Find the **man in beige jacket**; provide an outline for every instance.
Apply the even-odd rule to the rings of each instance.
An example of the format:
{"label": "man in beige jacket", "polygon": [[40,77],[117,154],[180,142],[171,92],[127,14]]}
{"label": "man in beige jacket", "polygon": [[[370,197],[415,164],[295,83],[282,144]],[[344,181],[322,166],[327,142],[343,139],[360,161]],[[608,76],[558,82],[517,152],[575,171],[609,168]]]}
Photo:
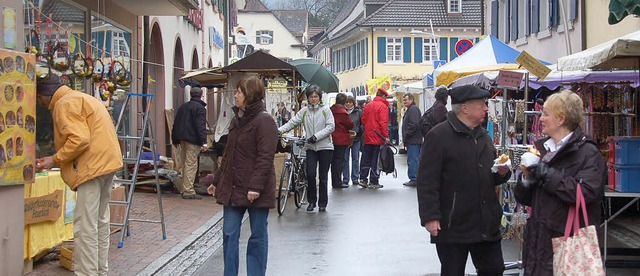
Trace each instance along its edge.
{"label": "man in beige jacket", "polygon": [[110,231],[110,221],[109,204],[113,177],[116,171],[122,169],[123,164],[116,132],[110,116],[105,107],[99,100],[87,94],[73,90],[62,84],[58,76],[53,74],[48,78],[37,83],[37,98],[38,104],[53,111],[55,155],[36,160],[36,170],[49,169],[57,165],[61,170],[62,179],[72,190],[77,191],[74,226],[74,265],[76,275],[108,275],[108,255]]}

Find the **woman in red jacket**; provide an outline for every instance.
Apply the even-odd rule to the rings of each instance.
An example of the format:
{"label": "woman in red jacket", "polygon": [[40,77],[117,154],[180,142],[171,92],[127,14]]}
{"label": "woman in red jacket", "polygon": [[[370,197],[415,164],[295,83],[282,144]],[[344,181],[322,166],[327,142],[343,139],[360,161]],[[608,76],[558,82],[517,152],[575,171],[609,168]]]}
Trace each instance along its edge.
{"label": "woman in red jacket", "polygon": [[277,128],[274,120],[265,110],[264,98],[265,92],[263,81],[255,77],[243,79],[237,83],[237,89],[234,96],[236,103],[233,109],[235,115],[229,127],[228,142],[225,148],[220,168],[215,175],[213,184],[208,188],[208,192],[216,197],[218,203],[224,205],[223,214],[223,236],[224,276],[238,275],[239,257],[239,239],[244,212],[248,211],[250,220],[251,232],[247,248],[247,275],[265,275],[267,262],[268,248],[267,220],[270,208],[275,208],[275,172],[273,164],[277,141]]}
{"label": "woman in red jacket", "polygon": [[338,93],[336,97],[336,103],[330,107],[335,121],[335,129],[332,135],[334,149],[331,164],[331,170],[332,188],[348,188],[349,184],[343,184],[341,179],[344,162],[344,154],[346,150],[351,144],[349,131],[353,128],[354,124],[347,111],[344,105],[345,105],[347,97],[346,94]]}

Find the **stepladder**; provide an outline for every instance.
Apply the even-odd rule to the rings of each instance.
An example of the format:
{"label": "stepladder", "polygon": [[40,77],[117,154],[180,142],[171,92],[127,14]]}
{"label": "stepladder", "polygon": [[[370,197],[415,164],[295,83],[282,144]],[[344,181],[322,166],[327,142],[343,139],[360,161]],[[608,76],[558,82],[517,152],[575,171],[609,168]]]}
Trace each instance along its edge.
{"label": "stepladder", "polygon": [[[116,129],[123,159],[123,169],[116,174],[117,178],[113,181],[115,185],[122,185],[125,189],[125,200],[110,200],[110,206],[123,206],[125,210],[122,222],[114,222],[110,225],[121,230],[118,248],[122,248],[124,244],[124,239],[131,236],[131,222],[150,223],[156,223],[161,225],[162,239],[166,239],[166,231],[162,203],[162,194],[158,171],[158,157],[150,115],[155,94],[140,94],[129,92],[126,96],[121,108],[116,125]],[[154,219],[142,218],[131,218],[131,208],[134,201],[135,189],[141,174],[154,175],[156,180],[151,183],[156,191],[159,215]],[[142,172],[141,164],[148,168],[152,165],[151,171]],[[131,114],[135,114],[132,119],[128,119]],[[132,108],[136,112],[129,112]],[[145,185],[149,185],[148,180]]]}

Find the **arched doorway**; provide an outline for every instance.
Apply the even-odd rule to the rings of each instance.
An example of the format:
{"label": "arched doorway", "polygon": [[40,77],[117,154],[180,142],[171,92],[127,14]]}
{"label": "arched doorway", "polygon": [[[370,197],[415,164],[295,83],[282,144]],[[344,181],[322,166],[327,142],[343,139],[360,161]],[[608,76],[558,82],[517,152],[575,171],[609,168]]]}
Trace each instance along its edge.
{"label": "arched doorway", "polygon": [[165,114],[166,98],[164,80],[164,66],[156,66],[153,64],[164,64],[164,51],[162,41],[162,34],[158,24],[154,23],[151,29],[149,51],[149,58],[152,63],[148,65],[149,78],[146,80],[142,80],[148,82],[148,92],[156,95],[154,101],[152,108],[153,123],[154,127],[157,151],[162,155],[166,156],[171,152],[166,150],[165,145],[170,144],[169,133]]}
{"label": "arched doorway", "polygon": [[[173,104],[171,108],[176,112],[182,104],[186,103],[185,102],[184,88],[180,87],[178,83],[178,78],[183,75],[184,71],[184,64],[182,43],[180,38],[178,37],[175,44],[174,50],[173,73],[172,92]],[[167,152],[171,152],[171,143],[166,144]]]}

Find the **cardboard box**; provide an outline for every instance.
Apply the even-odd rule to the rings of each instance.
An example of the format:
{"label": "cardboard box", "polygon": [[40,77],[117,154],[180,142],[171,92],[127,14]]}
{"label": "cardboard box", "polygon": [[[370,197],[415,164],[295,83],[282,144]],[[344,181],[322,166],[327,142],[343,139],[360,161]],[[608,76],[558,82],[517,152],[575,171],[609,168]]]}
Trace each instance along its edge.
{"label": "cardboard box", "polygon": [[66,240],[68,241],[63,241],[61,246],[60,247],[60,264],[67,269],[71,271],[74,271],[73,261],[73,257],[74,253],[73,254],[74,247],[73,240]]}

